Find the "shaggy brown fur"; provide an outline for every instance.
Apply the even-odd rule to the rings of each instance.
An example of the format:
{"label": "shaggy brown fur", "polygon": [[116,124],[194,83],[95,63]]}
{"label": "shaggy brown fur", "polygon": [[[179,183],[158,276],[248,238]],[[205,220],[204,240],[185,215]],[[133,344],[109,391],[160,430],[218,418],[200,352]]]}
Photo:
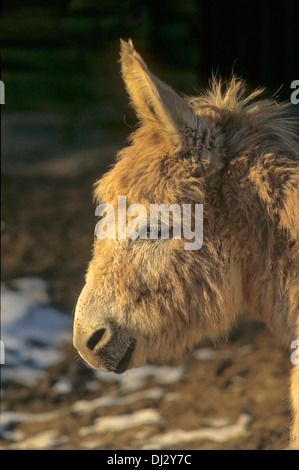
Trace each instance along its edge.
{"label": "shaggy brown fur", "polygon": [[[258,100],[261,89],[246,97],[243,82],[234,78],[225,86],[213,78],[210,91],[198,97],[183,99],[151,73],[131,43],[121,43],[121,63],[123,77],[141,125],[132,135],[130,145],[119,153],[117,164],[95,185],[96,202],[110,203],[117,210],[118,196],[126,196],[127,204],[142,203],[148,208],[151,203],[204,204],[204,237],[202,249],[195,251],[185,251],[183,239],[155,240],[96,240],[84,287],[77,304],[74,327],[74,343],[81,355],[94,367],[117,372],[144,364],[147,360],[160,363],[179,357],[199,343],[203,338],[216,338],[227,333],[239,314],[249,309],[290,347],[292,341],[299,338],[299,155],[298,136],[294,120],[289,115],[289,106],[269,100]],[[293,437],[299,449],[299,363],[294,368],[291,380],[291,395],[294,414]]]}

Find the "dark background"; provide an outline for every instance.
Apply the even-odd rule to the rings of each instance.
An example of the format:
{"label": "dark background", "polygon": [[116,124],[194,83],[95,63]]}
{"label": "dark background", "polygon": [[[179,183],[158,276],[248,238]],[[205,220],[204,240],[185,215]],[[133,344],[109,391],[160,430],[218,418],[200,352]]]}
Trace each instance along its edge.
{"label": "dark background", "polygon": [[289,101],[291,92],[290,83],[299,78],[298,63],[298,1],[288,0],[275,4],[269,0],[258,1],[234,0],[229,2],[194,0],[54,0],[50,2],[43,0],[7,0],[2,2],[1,39],[2,79],[6,86],[6,103],[3,107],[3,160],[5,169],[51,158],[55,155],[102,145],[113,131],[124,131],[135,125],[136,119],[130,108],[119,71],[119,40],[132,38],[135,46],[154,72],[180,92],[187,94],[196,94],[198,89],[205,88],[213,72],[224,79],[230,77],[232,72],[246,80],[248,91],[264,86],[266,96]]}
{"label": "dark background", "polygon": [[151,66],[162,67],[165,71],[174,69],[192,75],[192,81],[187,79],[183,92],[189,92],[193,86],[205,86],[213,70],[228,78],[232,71],[246,79],[250,87],[262,86],[268,88],[271,93],[280,89],[279,96],[288,100],[290,93],[290,83],[298,77],[298,2],[290,0],[275,3],[269,0],[233,0],[228,2],[188,0],[54,0],[50,1],[40,0],[7,0],[2,2],[1,38],[2,52],[3,80],[7,82],[7,110],[31,109],[77,111],[101,98],[103,93],[111,90],[109,82],[103,91],[99,79],[105,77],[110,81],[116,80],[119,38],[127,39],[131,37],[141,53],[151,58]]}

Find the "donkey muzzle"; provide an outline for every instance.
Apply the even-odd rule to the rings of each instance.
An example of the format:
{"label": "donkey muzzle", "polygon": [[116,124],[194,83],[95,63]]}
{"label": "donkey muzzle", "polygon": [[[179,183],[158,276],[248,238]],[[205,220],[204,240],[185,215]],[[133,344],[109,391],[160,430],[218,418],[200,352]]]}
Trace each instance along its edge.
{"label": "donkey muzzle", "polygon": [[131,332],[125,329],[119,328],[112,323],[108,323],[104,325],[99,325],[98,329],[86,329],[79,325],[75,322],[73,339],[73,343],[79,354],[91,367],[107,372],[114,372],[119,374],[125,371],[129,366],[133,352],[135,348],[136,342]]}

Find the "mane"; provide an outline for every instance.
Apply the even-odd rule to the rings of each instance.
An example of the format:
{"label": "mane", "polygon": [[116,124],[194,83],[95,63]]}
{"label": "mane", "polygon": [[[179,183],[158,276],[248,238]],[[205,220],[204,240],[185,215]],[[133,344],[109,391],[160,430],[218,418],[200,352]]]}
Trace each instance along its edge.
{"label": "mane", "polygon": [[264,89],[260,87],[247,96],[244,81],[234,76],[227,83],[217,79],[213,76],[210,82],[210,88],[199,96],[186,98],[198,116],[206,116],[210,118],[230,135],[230,144],[235,154],[260,146],[269,146],[280,152],[286,152],[291,159],[299,160],[299,128],[298,117],[294,115],[291,103],[285,102],[279,103],[272,99],[260,99]]}

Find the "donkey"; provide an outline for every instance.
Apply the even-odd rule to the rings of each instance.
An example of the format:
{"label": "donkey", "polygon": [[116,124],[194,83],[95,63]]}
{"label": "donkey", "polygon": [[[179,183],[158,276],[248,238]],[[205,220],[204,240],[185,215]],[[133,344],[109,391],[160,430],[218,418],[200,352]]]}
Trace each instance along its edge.
{"label": "donkey", "polygon": [[[131,135],[129,145],[119,152],[117,162],[95,185],[94,197],[98,204],[107,203],[116,210],[115,225],[121,225],[117,216],[118,196],[125,196],[128,204],[143,204],[148,210],[151,204],[203,204],[203,243],[199,250],[185,250],[183,237],[157,238],[104,237],[95,240],[92,259],[87,270],[86,281],[77,303],[74,321],[74,346],[85,361],[94,368],[117,373],[143,365],[147,361],[159,364],[178,358],[207,338],[214,339],[227,334],[239,315],[249,310],[268,325],[269,329],[288,347],[299,338],[299,155],[298,132],[288,104],[260,98],[261,88],[246,96],[244,82],[233,76],[227,84],[212,78],[210,90],[195,97],[183,98],[150,72],[142,58],[135,50],[132,42],[121,42],[121,68],[124,81],[140,125]],[[299,449],[299,363],[292,368],[290,393],[294,415],[292,434],[295,445]]]}

